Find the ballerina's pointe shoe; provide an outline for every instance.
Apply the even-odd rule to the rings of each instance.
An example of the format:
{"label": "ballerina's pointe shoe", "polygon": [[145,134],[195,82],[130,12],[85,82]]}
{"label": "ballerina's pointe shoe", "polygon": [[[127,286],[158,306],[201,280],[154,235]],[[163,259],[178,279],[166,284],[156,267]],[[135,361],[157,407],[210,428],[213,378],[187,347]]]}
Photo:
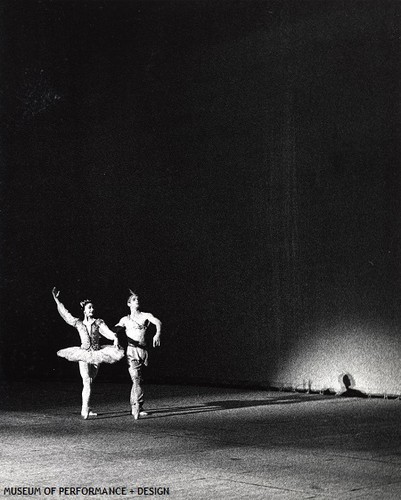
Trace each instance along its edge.
{"label": "ballerina's pointe shoe", "polygon": [[81,413],[82,418],[86,420],[87,419],[91,416],[92,417],[96,417],[97,415],[97,413],[93,412],[88,409],[89,410],[82,410]]}

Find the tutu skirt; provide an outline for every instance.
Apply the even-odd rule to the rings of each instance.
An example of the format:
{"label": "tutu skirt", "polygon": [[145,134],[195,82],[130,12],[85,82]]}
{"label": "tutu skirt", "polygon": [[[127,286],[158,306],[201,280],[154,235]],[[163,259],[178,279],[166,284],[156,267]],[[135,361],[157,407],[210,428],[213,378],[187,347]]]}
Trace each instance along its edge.
{"label": "tutu skirt", "polygon": [[121,360],[124,356],[124,351],[123,349],[108,345],[102,347],[98,350],[86,350],[76,346],[62,349],[57,352],[58,356],[74,362],[83,361],[87,363],[94,364],[106,363],[111,364]]}

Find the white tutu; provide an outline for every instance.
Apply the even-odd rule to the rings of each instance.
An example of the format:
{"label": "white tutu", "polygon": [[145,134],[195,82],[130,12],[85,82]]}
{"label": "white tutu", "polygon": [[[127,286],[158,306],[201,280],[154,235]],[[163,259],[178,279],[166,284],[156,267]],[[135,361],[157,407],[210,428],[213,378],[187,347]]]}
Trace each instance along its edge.
{"label": "white tutu", "polygon": [[57,355],[70,361],[76,362],[81,361],[92,364],[106,363],[111,364],[121,360],[124,356],[124,350],[113,346],[108,345],[102,347],[98,350],[86,350],[76,346],[62,349],[57,352]]}

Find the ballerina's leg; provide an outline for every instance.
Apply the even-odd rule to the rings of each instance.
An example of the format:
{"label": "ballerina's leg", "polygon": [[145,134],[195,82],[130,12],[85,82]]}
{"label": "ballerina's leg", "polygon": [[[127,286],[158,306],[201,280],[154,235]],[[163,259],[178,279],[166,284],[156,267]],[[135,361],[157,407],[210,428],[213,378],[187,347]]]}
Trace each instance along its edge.
{"label": "ballerina's leg", "polygon": [[96,416],[97,414],[90,411],[89,403],[90,403],[92,381],[96,377],[98,370],[98,365],[92,365],[83,361],[79,361],[79,368],[83,384],[82,395],[82,406],[81,415],[85,420],[90,416]]}

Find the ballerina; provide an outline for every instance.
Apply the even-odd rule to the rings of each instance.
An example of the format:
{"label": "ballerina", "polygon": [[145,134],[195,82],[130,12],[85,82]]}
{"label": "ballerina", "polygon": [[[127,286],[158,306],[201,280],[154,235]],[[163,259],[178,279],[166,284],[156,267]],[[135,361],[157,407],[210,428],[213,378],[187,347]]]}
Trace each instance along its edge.
{"label": "ballerina", "polygon": [[[84,316],[83,320],[72,316],[59,299],[60,291],[53,287],[52,294],[57,306],[58,312],[67,324],[76,328],[80,336],[81,342],[81,346],[69,347],[58,351],[57,355],[70,361],[79,362],[79,369],[83,384],[82,397],[82,406],[81,415],[85,420],[90,416],[96,416],[97,414],[90,411],[89,405],[91,393],[91,385],[98,372],[99,364],[104,363],[112,364],[123,358],[124,352],[120,347],[118,343],[118,338],[116,334],[110,330],[102,319],[95,319],[93,302],[87,299],[80,303]],[[99,334],[113,341],[113,346],[109,345],[100,347],[99,342]]]}

